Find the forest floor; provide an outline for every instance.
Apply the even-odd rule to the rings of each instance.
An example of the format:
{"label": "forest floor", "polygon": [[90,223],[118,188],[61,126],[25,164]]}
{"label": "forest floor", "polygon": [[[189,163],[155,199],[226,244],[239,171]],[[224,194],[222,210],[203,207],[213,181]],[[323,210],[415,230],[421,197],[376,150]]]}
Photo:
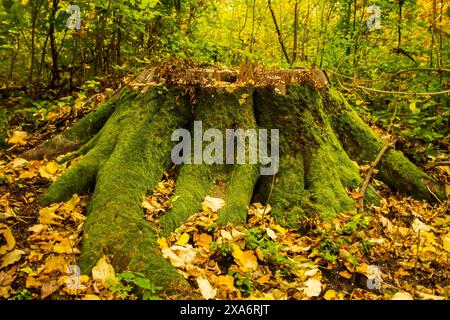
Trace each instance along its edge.
{"label": "forest floor", "polygon": [[[323,221],[313,214],[304,219],[300,229],[288,230],[276,224],[269,208],[255,202],[248,209],[247,225],[219,227],[216,222],[217,212],[223,204],[220,198],[206,198],[202,205],[203,210],[192,217],[168,237],[157,239],[163,256],[173,264],[191,284],[194,292],[208,299],[422,299],[442,300],[450,298],[450,215],[448,209],[449,201],[433,205],[393,192],[385,185],[377,180],[371,181],[381,198],[380,205],[367,207],[363,214],[340,214],[331,221]],[[70,106],[61,105],[43,116],[40,125],[17,120],[10,123],[11,136],[6,151],[0,157],[0,298],[17,299],[138,299],[143,291],[145,299],[172,299],[140,274],[128,272],[116,273],[105,257],[99,260],[91,275],[76,276],[76,264],[89,195],[74,195],[70,201],[43,208],[38,205],[37,199],[55,179],[68,169],[68,164],[60,164],[56,161],[29,161],[20,158],[19,154],[67,127],[106,98],[106,92],[89,99],[81,98]],[[152,193],[143,199],[143,219],[156,224],[159,217],[170,208],[170,198],[174,190],[175,169],[168,171]],[[445,185],[449,194],[450,166],[436,166],[426,171]],[[361,196],[356,190],[347,190],[356,201]],[[362,175],[367,171],[368,165],[360,166]],[[14,96],[8,101],[14,105]]]}

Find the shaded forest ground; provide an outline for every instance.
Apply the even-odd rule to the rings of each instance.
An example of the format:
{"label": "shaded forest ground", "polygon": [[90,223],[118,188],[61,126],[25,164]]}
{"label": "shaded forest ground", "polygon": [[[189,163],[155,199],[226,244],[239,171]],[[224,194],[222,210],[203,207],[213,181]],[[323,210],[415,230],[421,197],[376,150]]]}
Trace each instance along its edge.
{"label": "shaded forest ground", "polygon": [[[299,230],[288,230],[277,225],[271,215],[270,209],[257,204],[250,205],[247,225],[217,228],[217,202],[204,203],[203,210],[166,238],[160,238],[158,242],[164,256],[188,278],[194,290],[193,298],[257,298],[280,299],[286,298],[343,299],[389,299],[393,298],[444,299],[450,295],[450,263],[450,217],[447,203],[439,203],[435,206],[394,193],[384,184],[374,179],[373,184],[383,201],[377,206],[370,206],[364,213],[355,215],[340,215],[330,222],[321,221],[317,215],[307,216]],[[80,94],[64,103],[58,103],[51,112],[43,114],[39,122],[30,122],[19,113],[9,120],[10,137],[0,162],[0,249],[3,256],[0,263],[0,296],[4,298],[21,299],[45,298],[126,299],[141,297],[143,291],[145,298],[170,298],[139,275],[126,272],[115,274],[106,260],[99,260],[95,274],[82,276],[78,289],[74,289],[74,278],[68,271],[68,265],[75,265],[85,212],[90,195],[74,196],[70,201],[44,208],[39,207],[36,200],[57,177],[67,170],[67,165],[61,165],[56,161],[27,161],[18,157],[21,152],[60,132],[108,97],[113,90],[106,90],[99,93]],[[169,208],[169,199],[173,192],[175,175],[172,169],[165,176],[152,194],[143,199],[143,218],[153,222]],[[443,184],[448,184],[450,170],[448,165],[431,167],[420,158],[412,160]],[[448,158],[448,150],[441,148],[432,161],[438,162]],[[14,105],[21,98],[20,94],[7,98],[6,104]],[[411,154],[411,142],[400,139],[405,147],[406,154]],[[387,134],[384,128],[373,125],[373,129],[382,136]],[[370,165],[359,166],[363,176]],[[348,192],[356,201],[360,195],[356,192]],[[417,148],[423,147],[415,142]]]}

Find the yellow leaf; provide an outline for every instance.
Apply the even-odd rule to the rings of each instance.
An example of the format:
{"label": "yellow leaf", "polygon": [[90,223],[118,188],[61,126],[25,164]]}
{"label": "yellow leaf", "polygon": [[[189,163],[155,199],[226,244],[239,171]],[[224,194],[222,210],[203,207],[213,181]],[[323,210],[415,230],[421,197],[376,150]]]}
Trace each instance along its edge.
{"label": "yellow leaf", "polygon": [[209,249],[209,246],[212,241],[212,237],[209,235],[205,233],[202,233],[199,238],[197,242],[197,246],[198,245],[206,249]]}
{"label": "yellow leaf", "polygon": [[92,269],[92,277],[94,280],[106,285],[108,279],[112,279],[115,278],[115,272],[113,266],[106,261],[106,257],[104,256],[103,256]]}
{"label": "yellow leaf", "polygon": [[352,278],[352,274],[345,270],[346,271],[343,271],[339,272],[339,275],[344,278],[348,279]]}
{"label": "yellow leaf", "polygon": [[79,254],[80,252],[78,248],[74,247],[74,243],[70,242],[70,240],[69,238],[65,238],[60,242],[58,243],[53,246],[53,252],[63,254]]}
{"label": "yellow leaf", "polygon": [[184,232],[176,242],[175,245],[177,245],[181,246],[187,243],[188,243],[188,242],[190,238],[189,234],[185,233]]}
{"label": "yellow leaf", "polygon": [[66,260],[64,256],[60,255],[56,255],[47,259],[44,268],[42,272],[44,274],[59,273],[64,274],[66,271],[68,262]]}
{"label": "yellow leaf", "polygon": [[233,249],[233,253],[232,254],[235,259],[236,262],[239,266],[241,270],[245,272],[254,271],[257,269],[258,265],[257,259],[253,252],[254,251],[248,250],[250,251],[243,251],[235,244],[232,245]]}
{"label": "yellow leaf", "polygon": [[262,285],[268,283],[271,277],[271,275],[269,274],[267,274],[262,276],[256,280],[258,284]]}
{"label": "yellow leaf", "polygon": [[244,99],[240,99],[238,100],[240,105],[242,105],[247,101]]}
{"label": "yellow leaf", "polygon": [[40,208],[38,222],[41,224],[50,224],[61,225],[61,223],[57,220],[63,220],[65,219],[61,216],[60,216],[55,213],[58,208],[59,208],[59,204],[54,204],[49,207],[45,207],[41,209]]}
{"label": "yellow leaf", "polygon": [[436,257],[436,250],[434,247],[430,246],[425,246],[421,251],[420,255],[420,259],[423,261],[430,261],[435,259]]}
{"label": "yellow leaf", "polygon": [[82,300],[101,300],[101,298],[96,295],[92,294],[86,294],[83,298]]}
{"label": "yellow leaf", "polygon": [[33,277],[32,276],[28,276],[25,284],[26,288],[36,288],[41,286],[43,284],[40,281]]}
{"label": "yellow leaf", "polygon": [[394,294],[394,296],[390,299],[393,300],[413,300],[413,299],[412,295],[407,292],[401,291]]}
{"label": "yellow leaf", "polygon": [[332,290],[328,290],[324,295],[324,299],[327,300],[335,300],[337,296],[337,295],[336,291]]}
{"label": "yellow leaf", "polygon": [[447,250],[445,251],[450,252],[450,231],[443,239],[443,246],[444,250]]}
{"label": "yellow leaf", "polygon": [[58,164],[55,161],[51,161],[39,169],[39,174],[40,172],[41,177],[46,178],[48,179],[53,177],[58,171],[60,169]]}
{"label": "yellow leaf", "polygon": [[28,231],[32,232],[36,234],[38,234],[46,227],[42,224],[37,224],[33,226],[28,228]]}
{"label": "yellow leaf", "polygon": [[42,260],[43,256],[43,253],[42,253],[35,251],[31,251],[28,257],[29,260],[33,262],[36,262]]}
{"label": "yellow leaf", "polygon": [[207,300],[212,299],[216,296],[217,292],[217,289],[212,287],[212,286],[208,280],[204,278],[200,277],[198,278],[197,279],[197,283],[199,287],[201,293],[203,297],[203,298]]}
{"label": "yellow leaf", "polygon": [[37,175],[35,171],[26,171],[22,172],[19,176],[19,179],[31,179],[33,178]]}
{"label": "yellow leaf", "polygon": [[235,91],[237,87],[235,86],[226,86],[225,90],[229,93],[231,93]]}
{"label": "yellow leaf", "polygon": [[9,251],[13,249],[15,246],[16,242],[12,233],[8,226],[4,225],[5,224],[0,224],[0,235],[2,235],[6,242],[6,244],[0,247],[0,254],[4,254]]}
{"label": "yellow leaf", "polygon": [[283,235],[285,235],[287,232],[288,231],[284,228],[278,225],[274,225],[273,227],[272,225],[272,229],[273,229]]}
{"label": "yellow leaf", "polygon": [[27,143],[26,139],[27,133],[23,131],[16,131],[12,134],[14,135],[7,141],[11,144],[20,144],[24,145]]}
{"label": "yellow leaf", "polygon": [[158,237],[157,242],[161,250],[169,248],[168,247],[168,246],[166,238],[162,237],[163,238],[159,238]]}
{"label": "yellow leaf", "polygon": [[234,290],[234,277],[230,275],[222,275],[217,278],[217,285],[224,286],[228,288],[229,289]]}
{"label": "yellow leaf", "polygon": [[22,255],[26,253],[25,252],[17,249],[4,255],[1,260],[0,270],[20,260]]}

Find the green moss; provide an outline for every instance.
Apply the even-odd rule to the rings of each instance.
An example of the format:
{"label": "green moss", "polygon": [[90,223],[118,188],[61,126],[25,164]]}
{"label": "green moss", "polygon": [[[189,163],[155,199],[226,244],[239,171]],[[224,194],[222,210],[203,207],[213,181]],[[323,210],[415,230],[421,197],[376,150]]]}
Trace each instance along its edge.
{"label": "green moss", "polygon": [[189,108],[186,99],[176,99],[182,92],[176,89],[160,95],[156,89],[151,89],[144,94],[130,93],[127,99],[122,102],[99,133],[94,147],[72,168],[56,181],[49,189],[42,202],[47,203],[66,199],[74,192],[81,193],[96,185],[88,210],[88,217],[85,224],[80,263],[85,272],[90,270],[102,255],[110,255],[117,271],[129,269],[142,272],[153,281],[166,287],[177,286],[184,281],[173,267],[162,257],[156,243],[156,230],[143,220],[142,197],[156,186],[170,162],[170,155],[173,144],[171,134],[174,130],[185,125],[188,118]]}
{"label": "green moss", "polygon": [[[374,160],[383,146],[383,141],[375,135],[371,128],[366,125],[341,95],[334,90],[331,90],[327,98],[329,111],[333,115],[332,122],[334,130],[338,133],[341,142],[346,152],[351,158],[359,163],[369,162],[370,163]],[[384,155],[378,166],[379,171],[377,178],[397,190],[408,193],[416,197],[426,199],[430,201],[436,201],[427,188],[428,187],[443,198],[443,193],[440,188],[433,179],[424,173],[413,164],[400,152],[390,148]]]}
{"label": "green moss", "polygon": [[[212,165],[200,164],[184,164],[180,168],[175,187],[175,192],[172,202],[172,209],[160,219],[160,223],[166,235],[172,231],[191,215],[199,211],[201,202],[206,195],[220,197],[225,200],[225,206],[219,213],[219,223],[231,222],[237,224],[246,222],[246,208],[250,201],[253,191],[253,187],[259,174],[258,167],[250,164],[234,165],[216,164]],[[225,149],[225,130],[239,128],[244,130],[257,127],[253,112],[252,90],[248,88],[236,88],[234,92],[229,92],[224,88],[199,88],[196,93],[196,104],[192,121],[202,121],[203,131],[212,128],[221,130],[224,138],[224,151]],[[240,104],[239,99],[245,99],[244,103]],[[204,142],[203,147],[207,146],[210,142]]]}
{"label": "green moss", "polygon": [[[269,201],[273,208],[273,213],[279,223],[292,227],[297,227],[302,217],[308,213],[321,212],[324,217],[331,217],[340,212],[347,211],[354,211],[354,201],[348,197],[345,188],[354,189],[362,182],[358,168],[345,153],[336,136],[330,123],[331,119],[322,101],[320,94],[307,86],[293,85],[287,87],[287,95],[274,94],[273,90],[269,88],[258,89],[255,98],[258,124],[264,128],[280,128],[280,170],[274,182],[272,197]],[[265,178],[260,181],[258,189],[259,199],[266,200],[271,186],[271,179]],[[369,191],[370,196],[375,195]]]}

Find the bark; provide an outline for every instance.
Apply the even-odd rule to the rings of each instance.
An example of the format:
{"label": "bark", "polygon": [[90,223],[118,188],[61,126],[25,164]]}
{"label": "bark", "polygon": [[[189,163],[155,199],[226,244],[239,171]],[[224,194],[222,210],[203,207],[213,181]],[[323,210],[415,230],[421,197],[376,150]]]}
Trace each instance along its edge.
{"label": "bark", "polygon": [[[85,155],[51,186],[40,201],[44,205],[69,199],[72,194],[93,191],[85,225],[79,265],[88,273],[102,255],[112,256],[112,263],[117,271],[130,270],[142,272],[157,284],[162,285],[167,289],[185,293],[188,287],[182,277],[161,255],[156,243],[158,227],[166,234],[173,230],[192,214],[197,212],[205,195],[220,197],[225,200],[225,207],[219,211],[219,224],[240,224],[246,222],[246,207],[252,200],[266,203],[271,193],[269,202],[273,208],[272,213],[279,224],[290,227],[298,227],[302,218],[307,214],[320,213],[323,219],[330,219],[342,212],[356,212],[354,201],[348,195],[346,189],[357,189],[363,181],[355,162],[374,161],[383,143],[351,108],[340,94],[331,88],[321,91],[306,83],[288,84],[283,90],[275,90],[273,84],[254,87],[196,86],[195,95],[185,96],[185,90],[169,84],[167,90],[152,86],[143,92],[127,89],[118,96],[81,120],[63,136],[68,141],[73,137],[86,143],[77,153]],[[280,128],[280,168],[276,176],[259,176],[259,164],[184,164],[177,167],[175,191],[170,210],[161,217],[157,226],[144,221],[142,198],[153,190],[171,164],[171,151],[176,142],[171,141],[172,132],[179,128],[193,129],[193,120],[202,120],[204,130],[209,128],[224,129]],[[429,188],[437,195],[442,195],[440,187],[428,176],[416,167],[398,151],[390,150],[380,160],[378,177],[393,188],[433,201]],[[378,200],[370,186],[365,194],[366,203]],[[86,130],[93,122],[98,130]],[[76,133],[90,131],[82,139]],[[307,83],[316,83],[310,79]]]}

